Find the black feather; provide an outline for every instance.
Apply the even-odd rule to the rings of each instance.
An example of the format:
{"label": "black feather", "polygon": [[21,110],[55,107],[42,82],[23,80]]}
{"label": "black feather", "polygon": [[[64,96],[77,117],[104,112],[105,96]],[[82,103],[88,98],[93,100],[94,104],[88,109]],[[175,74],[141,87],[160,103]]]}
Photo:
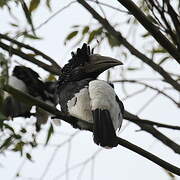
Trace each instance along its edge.
{"label": "black feather", "polygon": [[93,136],[94,134],[94,142],[97,144],[102,146],[103,147],[116,147],[118,144],[116,139],[116,135],[110,114],[108,110],[105,110],[97,109],[93,111],[92,111],[94,123]]}
{"label": "black feather", "polygon": [[38,96],[42,98],[42,100],[47,100],[47,97],[44,91],[45,90],[45,86],[43,82],[39,79],[39,77],[38,73],[37,73],[30,68],[23,66],[16,66],[13,71],[13,76],[14,76],[23,81],[25,84],[28,90],[28,93],[33,96],[35,97],[39,97]]}
{"label": "black feather", "polygon": [[76,53],[72,52],[71,53],[72,57],[66,65],[62,68],[61,72],[61,76],[59,78],[59,83],[63,83],[71,81],[73,81],[73,79],[79,79],[76,76],[76,75],[81,76],[81,73],[84,73],[80,71],[83,69],[77,69],[79,70],[77,74],[76,73],[72,73],[75,68],[83,67],[85,64],[85,63],[89,62],[89,56],[91,55],[90,48],[87,44],[84,43],[81,49],[79,48],[78,48]]}

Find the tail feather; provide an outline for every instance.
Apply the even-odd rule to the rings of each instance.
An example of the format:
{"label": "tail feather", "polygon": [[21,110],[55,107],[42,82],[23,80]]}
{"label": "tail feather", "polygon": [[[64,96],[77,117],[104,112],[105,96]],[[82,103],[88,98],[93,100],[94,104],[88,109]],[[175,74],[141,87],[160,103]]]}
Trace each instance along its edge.
{"label": "tail feather", "polygon": [[93,115],[94,125],[93,133],[94,137],[94,142],[99,145],[103,147],[115,147],[119,144],[117,144],[116,135],[110,115],[109,111],[107,110],[95,109],[97,110],[92,111]]}

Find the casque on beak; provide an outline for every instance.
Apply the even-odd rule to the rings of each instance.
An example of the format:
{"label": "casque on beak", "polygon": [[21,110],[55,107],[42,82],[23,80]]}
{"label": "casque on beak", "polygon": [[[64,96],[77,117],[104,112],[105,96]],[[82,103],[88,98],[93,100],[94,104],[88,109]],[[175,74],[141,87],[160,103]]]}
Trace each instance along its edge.
{"label": "casque on beak", "polygon": [[98,55],[99,54],[94,54],[89,56],[89,62],[85,65],[85,69],[86,73],[97,73],[99,74],[110,68],[118,65],[122,65],[123,63],[120,61],[110,57]]}

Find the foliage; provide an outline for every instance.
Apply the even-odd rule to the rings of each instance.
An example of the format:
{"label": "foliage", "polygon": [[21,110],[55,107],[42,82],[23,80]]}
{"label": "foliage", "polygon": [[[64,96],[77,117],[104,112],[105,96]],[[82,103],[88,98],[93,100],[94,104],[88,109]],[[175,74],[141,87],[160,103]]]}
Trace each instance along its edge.
{"label": "foliage", "polygon": [[[123,5],[128,11],[125,11],[111,5],[97,1],[84,1],[78,0],[76,3],[82,4],[86,10],[93,16],[93,20],[85,24],[72,24],[68,34],[67,32],[64,39],[64,45],[72,45],[76,47],[85,42],[89,44],[94,48],[103,46],[104,44],[108,45],[112,52],[117,52],[117,56],[127,62],[126,66],[119,72],[114,75],[114,70],[108,71],[107,80],[111,80],[122,88],[125,100],[150,90],[157,94],[146,102],[144,106],[138,111],[137,115],[143,111],[156,97],[160,95],[169,100],[179,109],[180,103],[178,98],[167,91],[171,90],[175,94],[179,93],[180,89],[179,80],[180,82],[180,74],[170,68],[176,63],[179,65],[180,61],[180,2],[171,3],[169,0],[164,0],[158,1],[154,0],[138,1],[137,8],[131,0],[124,1],[118,0],[119,4]],[[46,80],[55,81],[60,69],[59,65],[50,57],[36,49],[24,43],[25,38],[29,42],[42,40],[45,37],[39,37],[36,31],[38,27],[34,26],[34,14],[41,8],[47,8],[53,14],[52,0],[45,0],[46,7],[42,5],[44,2],[41,0],[33,0],[29,1],[21,0],[0,0],[0,10],[5,8],[11,17],[12,15],[12,22],[8,22],[13,30],[13,34],[8,31],[0,36],[0,46],[3,50],[0,54],[0,109],[3,102],[4,93],[3,88],[8,83],[8,74],[9,68],[16,60],[13,55],[19,56],[21,62],[25,59],[32,63],[37,65],[47,71],[49,75]],[[32,131],[27,131],[29,124],[23,125],[17,130],[13,123],[15,121],[9,121],[8,117],[5,117],[0,110],[0,137],[2,140],[0,144],[0,153],[4,153],[8,150],[17,152],[32,162],[31,149],[38,147],[38,136],[43,130],[39,127],[35,121],[30,123]],[[125,119],[138,125],[144,131],[150,134],[178,154],[180,153],[180,146],[174,141],[168,138],[157,129],[161,127],[179,130],[178,127],[173,126],[146,120],[137,118],[128,115]],[[128,79],[134,73],[140,73],[147,67],[151,69],[154,74],[158,74],[156,80],[157,84],[148,81],[148,78],[134,79]],[[124,17],[123,20],[114,20],[107,16],[102,7],[109,7],[113,11],[119,13]],[[21,9],[26,21],[26,27],[21,27],[18,22],[18,16],[14,16],[14,8]],[[54,126],[50,123],[46,132],[46,136],[44,144],[48,146],[51,139],[55,133]],[[138,36],[138,40],[142,42],[142,48],[136,47],[134,41],[138,28],[142,28],[141,25],[145,27]],[[94,11],[86,6],[84,3],[96,4],[100,11]],[[50,18],[40,25],[40,28],[59,13],[55,12]],[[135,86],[139,88],[137,91],[133,91],[133,88],[128,88]],[[136,120],[143,120],[144,126]],[[133,10],[129,7],[134,6]],[[169,176],[173,176],[170,172]]]}

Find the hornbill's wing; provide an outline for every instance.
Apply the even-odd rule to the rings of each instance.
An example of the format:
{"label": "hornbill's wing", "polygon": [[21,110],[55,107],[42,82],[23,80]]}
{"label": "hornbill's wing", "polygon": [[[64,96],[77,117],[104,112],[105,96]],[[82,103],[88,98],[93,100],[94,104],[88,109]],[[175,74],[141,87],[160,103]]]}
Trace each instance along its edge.
{"label": "hornbill's wing", "polygon": [[93,129],[94,139],[95,143],[104,147],[108,146],[109,147],[113,147],[117,146],[116,133],[115,131],[121,126],[122,122],[122,115],[123,107],[120,106],[119,103],[120,100],[117,101],[117,96],[114,91],[114,90],[107,82],[98,80],[94,80],[89,83],[89,91],[91,102],[90,102],[92,110],[94,125],[94,131]]}

